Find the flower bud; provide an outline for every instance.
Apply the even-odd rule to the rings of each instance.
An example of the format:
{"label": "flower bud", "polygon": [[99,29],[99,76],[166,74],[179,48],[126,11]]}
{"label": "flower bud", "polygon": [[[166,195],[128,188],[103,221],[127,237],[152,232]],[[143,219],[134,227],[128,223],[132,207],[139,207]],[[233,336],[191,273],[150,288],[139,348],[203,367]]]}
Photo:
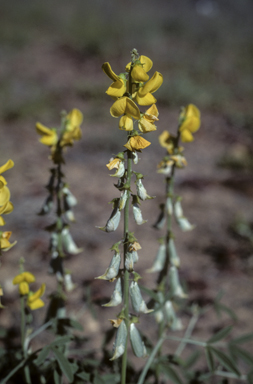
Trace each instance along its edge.
{"label": "flower bud", "polygon": [[166,258],[166,247],[164,243],[160,244],[156,257],[153,266],[149,269],[147,271],[148,273],[157,272],[163,270],[165,264]]}
{"label": "flower bud", "polygon": [[146,221],[147,223],[147,220],[143,220],[142,214],[138,204],[136,203],[134,203],[133,206],[133,213],[135,221],[137,225],[141,225],[145,223]]}
{"label": "flower bud", "polygon": [[127,328],[125,322],[126,321],[122,321],[119,326],[117,331],[116,338],[116,339],[113,346],[113,355],[111,359],[110,358],[111,361],[116,359],[123,355],[123,354],[125,350],[127,338]]}
{"label": "flower bud", "polygon": [[121,278],[118,278],[116,283],[115,286],[113,293],[111,297],[111,299],[109,303],[103,305],[103,306],[108,307],[116,306],[120,304],[122,301],[122,291],[121,282]]}
{"label": "flower bud", "polygon": [[132,272],[134,269],[134,263],[133,256],[133,252],[128,252],[126,253],[125,264],[125,268],[130,272]]}
{"label": "flower bud", "polygon": [[171,216],[173,213],[173,208],[172,199],[169,197],[167,197],[166,202],[166,207],[168,215]]}
{"label": "flower bud", "polygon": [[40,213],[39,211],[38,215],[44,215],[48,214],[51,210],[53,206],[53,196],[50,194],[45,201],[42,207]]}
{"label": "flower bud", "polygon": [[153,227],[157,229],[161,229],[163,228],[166,221],[165,211],[164,207],[166,206],[164,204],[160,204],[160,213],[156,222],[153,226]]}
{"label": "flower bud", "polygon": [[170,285],[171,287],[172,295],[175,296],[182,298],[186,298],[187,296],[183,290],[183,289],[179,281],[178,270],[175,266],[171,266],[169,272]]}
{"label": "flower bud", "polygon": [[140,312],[144,313],[148,313],[153,311],[153,309],[149,310],[146,305],[146,304],[143,299],[141,294],[140,289],[137,282],[132,281],[131,285],[130,286],[130,295],[132,306],[135,312],[139,313]]}
{"label": "flower bud", "polygon": [[118,207],[120,199],[114,199],[117,200],[113,202],[114,206],[112,213],[105,226],[106,227],[96,227],[106,232],[111,232],[115,231],[118,227],[120,221],[121,213]]}
{"label": "flower bud", "polygon": [[64,285],[67,292],[70,292],[74,290],[76,286],[77,285],[73,284],[72,277],[70,273],[65,273],[64,278]]}
{"label": "flower bud", "polygon": [[183,212],[181,204],[181,199],[177,199],[177,200],[174,205],[175,213],[175,215],[176,219],[177,219],[183,216]]}
{"label": "flower bud", "polygon": [[138,330],[135,326],[134,323],[131,323],[130,328],[130,339],[132,347],[134,354],[138,357],[146,357],[147,355],[147,351],[143,341],[142,340],[141,336]]}
{"label": "flower bud", "polygon": [[183,212],[181,204],[181,200],[182,199],[178,198],[174,205],[175,211],[175,216],[177,223],[179,226],[181,230],[185,232],[194,229],[195,226],[191,224],[190,223],[187,218],[183,216]]}
{"label": "flower bud", "polygon": [[147,200],[148,199],[152,199],[155,198],[148,195],[146,190],[143,185],[141,179],[137,179],[136,182],[137,192],[137,196],[143,201]]}
{"label": "flower bud", "polygon": [[109,266],[106,270],[104,274],[100,276],[95,278],[95,279],[110,280],[116,277],[118,274],[121,261],[121,257],[119,252],[115,252],[115,253],[111,261]]}
{"label": "flower bud", "polygon": [[63,247],[66,252],[70,254],[79,254],[83,250],[82,248],[78,248],[73,239],[67,227],[65,227],[62,231],[61,235],[62,237],[62,241]]}
{"label": "flower bud", "polygon": [[62,190],[62,191],[64,195],[64,205],[67,204],[65,205],[69,208],[67,209],[74,207],[76,204],[77,206],[77,200],[76,198],[69,189],[65,186]]}
{"label": "flower bud", "polygon": [[138,164],[138,159],[139,161],[138,155],[139,154],[135,151],[132,152],[133,158],[133,162],[135,165]]}
{"label": "flower bud", "polygon": [[177,318],[177,317],[174,310],[172,302],[169,300],[167,301],[166,302],[164,308],[165,309],[166,319],[168,324],[173,331],[181,330],[183,328],[181,320]]}
{"label": "flower bud", "polygon": [[168,244],[169,257],[171,265],[172,265],[178,268],[180,265],[180,260],[176,251],[176,250],[173,238],[170,238]]}
{"label": "flower bud", "polygon": [[125,206],[127,199],[128,195],[128,191],[127,190],[123,190],[125,191],[121,193],[121,196],[119,202],[119,211],[123,210],[125,207]]}

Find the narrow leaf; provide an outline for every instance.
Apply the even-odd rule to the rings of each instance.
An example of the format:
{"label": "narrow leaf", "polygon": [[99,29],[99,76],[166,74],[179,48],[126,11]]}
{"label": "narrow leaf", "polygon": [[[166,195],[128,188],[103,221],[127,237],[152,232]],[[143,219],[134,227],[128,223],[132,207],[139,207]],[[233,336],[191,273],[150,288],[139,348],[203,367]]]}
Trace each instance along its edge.
{"label": "narrow leaf", "polygon": [[208,366],[210,371],[213,372],[215,368],[214,359],[212,353],[211,348],[207,346],[205,349],[206,358]]}
{"label": "narrow leaf", "polygon": [[225,354],[216,348],[210,347],[209,348],[222,365],[228,370],[238,376],[240,376],[240,373],[235,365],[235,364],[232,359],[231,359]]}
{"label": "narrow leaf", "polygon": [[34,363],[38,366],[40,366],[45,360],[49,352],[50,348],[47,346],[42,349],[38,355],[36,360],[34,360]]}
{"label": "narrow leaf", "polygon": [[73,380],[73,375],[70,364],[66,357],[62,354],[59,349],[53,347],[52,350],[56,358],[58,363],[61,370],[70,382],[74,381]]}
{"label": "narrow leaf", "polygon": [[173,383],[178,384],[183,384],[182,380],[181,379],[175,370],[168,364],[165,365],[163,364],[160,365],[162,371]]}
{"label": "narrow leaf", "polygon": [[201,354],[199,350],[194,351],[192,354],[191,354],[187,360],[182,363],[184,369],[189,369],[194,366],[197,361],[199,358]]}
{"label": "narrow leaf", "polygon": [[248,373],[247,378],[249,384],[253,384],[253,370],[252,370]]}
{"label": "narrow leaf", "polygon": [[231,343],[241,344],[249,341],[253,340],[253,333],[248,333],[250,334],[246,334],[242,336],[236,338],[232,340],[231,339]]}
{"label": "narrow leaf", "polygon": [[54,375],[54,383],[57,384],[61,384],[61,377],[58,372],[56,368],[54,371],[53,377]]}
{"label": "narrow leaf", "polygon": [[73,338],[73,336],[71,335],[64,335],[66,336],[61,336],[56,339],[49,345],[47,346],[51,348],[53,347],[65,345],[70,342]]}
{"label": "narrow leaf", "polygon": [[222,329],[210,338],[207,342],[209,344],[215,343],[226,337],[231,331],[232,330],[232,326],[227,326],[229,327],[226,327]]}
{"label": "narrow leaf", "polygon": [[139,285],[139,288],[153,299],[154,299],[154,300],[159,302],[159,298],[157,294],[157,293],[154,292],[154,291],[147,288],[145,286]]}
{"label": "narrow leaf", "polygon": [[84,372],[77,373],[76,375],[77,377],[82,379],[83,380],[90,381],[90,374],[83,371]]}
{"label": "narrow leaf", "polygon": [[233,354],[244,361],[251,366],[253,366],[253,355],[243,349],[238,347],[239,346],[233,345],[232,349],[233,353]]}

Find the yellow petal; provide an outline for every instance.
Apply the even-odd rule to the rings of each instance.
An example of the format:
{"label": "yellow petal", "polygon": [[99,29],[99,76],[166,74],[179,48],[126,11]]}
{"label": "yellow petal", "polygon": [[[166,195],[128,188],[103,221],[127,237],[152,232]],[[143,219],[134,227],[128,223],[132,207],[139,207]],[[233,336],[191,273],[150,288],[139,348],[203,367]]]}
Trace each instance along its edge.
{"label": "yellow petal", "polygon": [[131,74],[131,78],[132,76],[133,81],[140,82],[144,82],[148,81],[149,77],[144,69],[141,65],[136,64],[133,68]]}
{"label": "yellow petal", "polygon": [[12,203],[9,200],[6,204],[1,207],[0,208],[0,215],[4,214],[8,214],[12,212],[14,208]]}
{"label": "yellow petal", "polygon": [[111,84],[111,85],[107,90],[106,92],[109,96],[114,97],[121,97],[125,94],[126,90],[126,86],[124,81],[123,80],[118,78],[115,82]]}
{"label": "yellow petal", "polygon": [[4,165],[0,167],[0,174],[1,174],[14,166],[14,163],[10,158]]}
{"label": "yellow petal", "polygon": [[35,277],[32,273],[28,272],[23,272],[24,280],[28,283],[36,282],[35,281]]}
{"label": "yellow petal", "polygon": [[143,133],[152,132],[150,131],[155,131],[157,129],[155,125],[156,124],[154,124],[143,117],[143,118],[140,119],[138,125],[139,130]]}
{"label": "yellow petal", "polygon": [[44,306],[45,305],[43,301],[39,298],[38,299],[32,302],[27,302],[28,307],[32,310],[35,310],[40,308]]}
{"label": "yellow petal", "polygon": [[1,215],[0,217],[0,226],[6,225],[5,224],[5,222],[3,218],[2,217]]}
{"label": "yellow petal", "polygon": [[119,158],[115,158],[107,164],[106,163],[106,167],[110,170],[114,168],[117,168],[118,170],[119,166],[119,165],[121,161]]}
{"label": "yellow petal", "polygon": [[167,140],[168,140],[170,136],[169,132],[165,130],[165,131],[162,132],[162,134],[160,134],[158,138],[159,142],[162,147],[166,148],[168,144],[167,145]]}
{"label": "yellow petal", "polygon": [[23,283],[22,281],[19,285],[19,291],[20,295],[27,295],[29,292],[29,287],[28,283],[23,281]]}
{"label": "yellow petal", "polygon": [[182,131],[181,134],[181,141],[184,142],[192,142],[194,140],[193,136],[189,130],[186,129]]}
{"label": "yellow petal", "polygon": [[9,201],[10,197],[10,191],[8,187],[6,186],[5,186],[0,189],[0,206],[3,206],[4,205]]}
{"label": "yellow petal", "polygon": [[31,294],[28,298],[28,303],[30,304],[37,300],[42,296],[43,296],[43,295],[45,291],[45,284],[44,282],[41,286],[35,293]]}
{"label": "yellow petal", "polygon": [[188,104],[185,110],[186,117],[194,116],[199,118],[200,120],[200,112],[198,108],[194,105],[193,104],[189,104],[189,106]]}
{"label": "yellow petal", "polygon": [[118,117],[124,114],[127,114],[133,117],[138,120],[140,117],[140,112],[138,107],[130,98],[126,97],[122,97],[116,101],[115,102],[112,106],[110,110],[110,112],[113,117]]}
{"label": "yellow petal", "polygon": [[76,109],[71,110],[73,111],[68,112],[70,113],[66,116],[66,118],[69,122],[66,127],[67,131],[71,131],[78,127],[82,124],[83,120],[83,115],[80,110]]}
{"label": "yellow petal", "polygon": [[143,68],[147,73],[151,68],[152,68],[153,64],[152,60],[147,57],[143,55],[142,54],[139,58],[140,61],[143,65],[144,63]]}
{"label": "yellow petal", "polygon": [[119,129],[127,131],[132,131],[133,129],[133,122],[132,117],[127,115],[123,115],[120,119],[119,124]]}
{"label": "yellow petal", "polygon": [[153,116],[153,119],[158,120],[159,113],[157,108],[156,105],[157,104],[153,104],[149,109],[145,111],[145,117],[147,118],[146,114],[147,115]]}
{"label": "yellow petal", "polygon": [[124,146],[131,151],[144,149],[145,148],[151,144],[151,143],[140,136],[134,136],[133,138],[132,136]]}
{"label": "yellow petal", "polygon": [[43,135],[50,135],[52,134],[52,130],[49,128],[38,122],[36,124],[36,130],[38,134]]}
{"label": "yellow petal", "polygon": [[146,95],[142,96],[140,96],[139,90],[136,94],[136,95],[135,99],[138,104],[142,106],[145,106],[156,103],[157,100],[156,99],[151,93],[147,93]]}
{"label": "yellow petal", "polygon": [[109,62],[107,62],[102,65],[102,67],[103,71],[107,74],[106,75],[114,81],[117,81],[118,80],[118,76],[114,73],[110,66]]}
{"label": "yellow petal", "polygon": [[9,241],[7,240],[9,239],[5,239],[4,238],[0,239],[0,248],[2,249],[9,248],[11,245]]}
{"label": "yellow petal", "polygon": [[154,92],[162,85],[163,81],[163,77],[161,73],[157,72],[155,72],[151,79],[141,88],[140,89],[138,93],[139,93],[139,96],[144,96],[148,93],[152,93]]}
{"label": "yellow petal", "polygon": [[43,144],[49,146],[56,145],[58,141],[58,137],[57,132],[49,130],[51,131],[50,135],[46,135],[42,137],[39,141]]}
{"label": "yellow petal", "polygon": [[199,129],[200,125],[200,120],[199,118],[194,116],[189,116],[191,117],[186,118],[183,122],[180,127],[180,132],[184,132],[182,131],[187,130],[191,132],[192,133],[196,132]]}
{"label": "yellow petal", "polygon": [[12,285],[16,285],[19,284],[24,281],[25,281],[23,273],[22,273],[18,275],[14,278],[12,283],[14,284]]}

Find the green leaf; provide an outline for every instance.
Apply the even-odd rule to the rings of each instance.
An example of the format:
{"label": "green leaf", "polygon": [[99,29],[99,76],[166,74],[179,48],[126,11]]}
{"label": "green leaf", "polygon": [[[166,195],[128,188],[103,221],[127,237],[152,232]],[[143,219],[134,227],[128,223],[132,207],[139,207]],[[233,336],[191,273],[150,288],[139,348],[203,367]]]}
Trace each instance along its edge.
{"label": "green leaf", "polygon": [[201,354],[202,353],[198,350],[197,350],[193,352],[186,361],[183,362],[182,365],[184,369],[189,369],[194,366],[197,361],[199,358]]}
{"label": "green leaf", "polygon": [[45,361],[50,349],[49,346],[47,346],[43,348],[38,355],[36,359],[35,361],[34,359],[34,363],[38,366],[39,366]]}
{"label": "green leaf", "polygon": [[54,347],[52,348],[51,348],[56,358],[58,363],[61,370],[70,382],[74,381],[73,380],[73,374],[71,369],[71,365],[66,357],[60,351],[60,350]]}
{"label": "green leaf", "polygon": [[253,370],[252,370],[248,373],[247,378],[249,384],[253,384]]}
{"label": "green leaf", "polygon": [[231,332],[232,328],[232,326],[227,326],[229,327],[226,327],[222,329],[214,335],[208,340],[207,341],[208,344],[216,343],[217,342],[224,338]]}
{"label": "green leaf", "polygon": [[232,354],[241,359],[251,366],[253,366],[253,355],[252,355],[248,352],[241,348],[236,345],[233,345],[233,343],[230,347],[232,351]]}
{"label": "green leaf", "polygon": [[167,363],[166,365],[162,364],[160,366],[162,371],[173,383],[178,384],[183,384],[182,380],[181,379],[175,370]]}
{"label": "green leaf", "polygon": [[231,339],[231,343],[241,344],[249,341],[253,340],[253,333],[249,333],[247,334],[246,334],[242,336],[236,338],[232,340]]}
{"label": "green leaf", "polygon": [[61,384],[61,377],[58,372],[57,369],[55,369],[53,374],[54,378],[54,383],[57,384]]}
{"label": "green leaf", "polygon": [[103,379],[102,377],[97,374],[96,375],[93,382],[95,384],[106,384],[106,383]]}
{"label": "green leaf", "polygon": [[207,346],[205,349],[206,358],[208,366],[210,371],[213,372],[215,368],[214,359],[212,353],[211,348]]}
{"label": "green leaf", "polygon": [[84,380],[90,381],[90,374],[83,371],[84,372],[77,373],[76,375],[77,377],[82,379],[83,380]]}
{"label": "green leaf", "polygon": [[83,331],[83,326],[77,321],[73,319],[67,318],[62,318],[58,320],[61,325],[75,329],[81,331]]}
{"label": "green leaf", "polygon": [[140,289],[147,294],[156,301],[159,302],[159,298],[157,294],[157,293],[154,292],[154,291],[147,288],[145,286],[139,285]]}
{"label": "green leaf", "polygon": [[231,319],[235,321],[237,320],[237,316],[234,311],[225,305],[220,303],[216,303],[215,302],[214,307],[219,317],[222,311],[223,312],[224,312],[229,315]]}
{"label": "green leaf", "polygon": [[240,376],[240,373],[235,365],[235,364],[232,359],[231,359],[225,354],[216,348],[210,347],[209,348],[211,351],[223,366],[228,370],[238,376]]}
{"label": "green leaf", "polygon": [[65,345],[70,342],[73,338],[73,336],[71,335],[64,335],[66,336],[61,336],[56,338],[52,343],[47,346],[51,348],[53,347]]}
{"label": "green leaf", "polygon": [[103,378],[104,382],[112,384],[116,384],[120,382],[120,375],[118,374],[106,374],[102,376],[104,377]]}

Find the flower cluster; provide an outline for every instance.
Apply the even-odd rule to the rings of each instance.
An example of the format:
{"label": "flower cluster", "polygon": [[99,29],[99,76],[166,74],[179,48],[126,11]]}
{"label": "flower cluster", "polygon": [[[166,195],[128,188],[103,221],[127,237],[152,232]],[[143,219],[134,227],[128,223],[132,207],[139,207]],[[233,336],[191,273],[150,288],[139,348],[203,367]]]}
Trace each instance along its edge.
{"label": "flower cluster", "polygon": [[34,282],[35,282],[35,277],[32,273],[28,272],[23,272],[19,274],[13,279],[13,285],[19,285],[19,292],[21,296],[25,296],[26,298],[26,304],[31,310],[35,310],[40,308],[44,306],[44,302],[41,299],[45,291],[45,284],[42,284],[40,288],[35,292],[31,291],[29,285],[30,284]]}
{"label": "flower cluster", "polygon": [[56,219],[51,225],[46,228],[50,233],[50,248],[51,258],[49,272],[55,275],[61,287],[64,287],[66,291],[71,291],[74,287],[71,278],[70,272],[64,269],[63,264],[63,258],[68,254],[74,255],[82,252],[82,249],[77,247],[73,239],[69,229],[70,223],[75,220],[73,209],[77,204],[77,199],[70,190],[69,186],[64,179],[65,175],[62,171],[62,164],[65,164],[63,153],[64,147],[73,145],[74,140],[79,140],[82,134],[80,126],[83,119],[82,113],[78,109],[74,109],[67,114],[63,112],[61,127],[57,130],[53,128],[49,129],[40,123],[36,123],[36,130],[43,137],[39,140],[43,144],[51,147],[51,158],[55,166],[50,171],[50,175],[48,183],[46,187],[48,194],[42,207],[38,215],[45,215],[50,213],[56,202]]}
{"label": "flower cluster", "polygon": [[[154,64],[147,56],[139,56],[134,48],[131,62],[126,65],[125,72],[118,75],[114,73],[109,63],[104,63],[102,69],[113,82],[105,92],[115,100],[110,109],[110,114],[114,117],[119,118],[119,129],[127,132],[127,142],[124,146],[125,150],[112,157],[107,165],[108,170],[116,169],[115,173],[110,175],[119,179],[115,186],[122,194],[112,200],[113,210],[105,226],[98,228],[107,232],[113,232],[118,228],[122,212],[124,212],[124,234],[123,239],[113,245],[111,249],[114,253],[110,263],[104,274],[96,278],[116,283],[110,301],[103,306],[117,306],[123,302],[123,307],[117,319],[111,320],[114,327],[118,328],[116,339],[114,345],[114,353],[111,361],[126,353],[126,343],[129,335],[133,351],[137,357],[146,356],[146,349],[139,332],[135,325],[141,313],[146,313],[150,312],[143,299],[138,283],[140,276],[135,271],[135,265],[139,258],[137,251],[142,248],[133,232],[129,232],[129,207],[131,199],[133,216],[137,225],[145,224],[140,207],[140,202],[154,197],[149,196],[142,182],[143,174],[132,171],[132,165],[138,163],[138,152],[152,144],[141,136],[148,132],[155,131],[159,114],[156,105],[156,100],[153,94],[161,85],[163,81],[162,75],[157,71],[150,79],[148,73]],[[131,186],[131,178],[135,176],[136,193],[134,193]],[[130,297],[132,308],[134,315],[130,315],[128,297]],[[123,268],[120,267],[122,260],[120,248],[123,244]],[[141,111],[141,106],[150,106],[147,110]],[[122,280],[124,280],[124,289],[122,289]],[[129,286],[129,275],[132,281]]]}
{"label": "flower cluster", "polygon": [[40,142],[45,145],[51,147],[52,157],[53,161],[56,163],[63,161],[61,154],[61,149],[64,147],[73,145],[74,141],[80,140],[82,134],[80,126],[83,120],[83,116],[81,112],[77,109],[73,109],[67,114],[63,113],[62,122],[60,129],[53,128],[49,128],[40,123],[41,122],[36,123],[36,127],[37,133],[41,136]]}
{"label": "flower cluster", "polygon": [[[2,172],[3,173],[14,166],[14,162],[12,160],[8,160],[5,164],[0,167],[0,226],[2,226],[6,223],[2,215],[11,213],[13,210],[13,205],[10,201],[10,191],[8,187],[7,188],[7,183],[6,179],[2,176]],[[0,250],[7,251],[12,247],[14,246],[16,242],[12,243],[9,242],[10,237],[12,233],[12,232],[9,231],[5,232],[0,231]]]}

